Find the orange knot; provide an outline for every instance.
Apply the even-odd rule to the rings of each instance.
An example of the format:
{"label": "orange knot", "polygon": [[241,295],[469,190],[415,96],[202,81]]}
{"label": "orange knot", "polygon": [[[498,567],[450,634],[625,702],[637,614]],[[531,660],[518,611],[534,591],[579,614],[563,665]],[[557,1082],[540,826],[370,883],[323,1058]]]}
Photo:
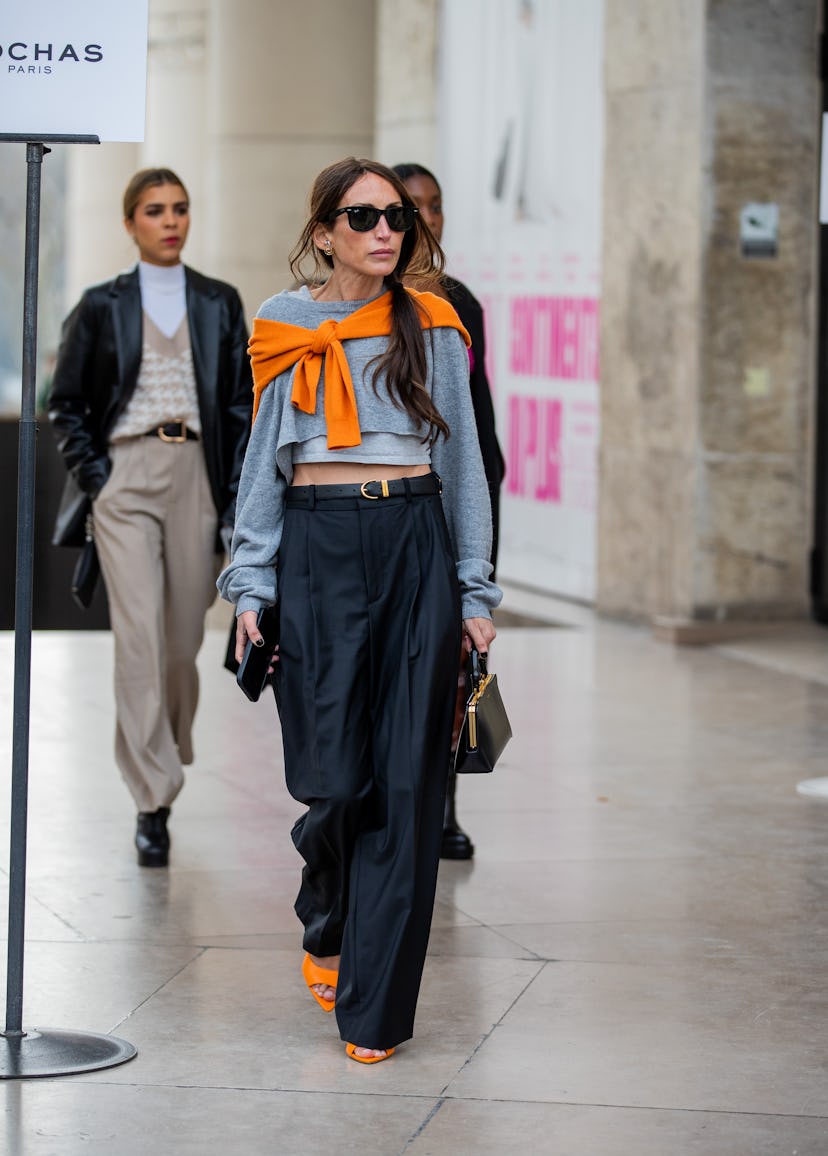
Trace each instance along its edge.
{"label": "orange knot", "polygon": [[311,344],[311,352],[316,355],[320,355],[325,353],[336,334],[337,326],[337,322],[332,320],[328,319],[319,326],[314,332]]}

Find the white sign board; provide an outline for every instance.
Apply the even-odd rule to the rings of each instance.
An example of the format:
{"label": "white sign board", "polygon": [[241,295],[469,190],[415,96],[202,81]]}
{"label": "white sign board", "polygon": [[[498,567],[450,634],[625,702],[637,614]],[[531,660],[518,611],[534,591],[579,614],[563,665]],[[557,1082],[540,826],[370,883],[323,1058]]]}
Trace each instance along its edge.
{"label": "white sign board", "polygon": [[599,323],[603,136],[603,0],[443,0],[441,34],[441,162],[437,175],[443,188],[448,271],[467,284],[485,308],[488,376],[494,394],[498,435],[508,466],[501,499],[498,576],[552,593],[591,601],[596,591],[597,462],[599,435]]}
{"label": "white sign board", "polygon": [[101,141],[143,141],[145,125],[148,0],[131,0],[127,3],[99,0],[0,0],[0,133],[23,135],[35,140],[50,136],[98,136]]}

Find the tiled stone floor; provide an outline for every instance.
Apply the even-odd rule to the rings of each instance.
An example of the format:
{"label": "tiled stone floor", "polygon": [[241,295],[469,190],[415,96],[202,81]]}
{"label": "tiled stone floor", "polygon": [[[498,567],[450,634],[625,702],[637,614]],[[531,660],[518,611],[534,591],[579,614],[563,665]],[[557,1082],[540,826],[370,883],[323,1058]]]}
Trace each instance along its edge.
{"label": "tiled stone floor", "polygon": [[[444,863],[415,1037],[388,1063],[364,1069],[346,1059],[333,1024],[305,993],[298,974],[299,934],[292,906],[299,867],[287,833],[299,807],[284,792],[273,703],[248,704],[221,665],[225,632],[211,630],[202,654],[203,696],[197,731],[197,760],[172,818],[174,853],[170,871],[142,871],[133,863],[131,803],[111,763],[111,643],[107,633],[39,633],[34,637],[24,1024],[117,1034],[138,1046],[138,1058],[120,1067],[53,1079],[3,1082],[0,1149],[11,1156],[359,1153],[363,1156],[501,1156],[529,1152],[552,1156],[743,1156],[828,1154],[828,802],[797,795],[797,782],[828,774],[828,631],[802,624],[761,643],[674,650],[638,629],[605,622],[574,608],[561,614],[566,628],[503,627],[494,661],[516,735],[493,777],[460,782],[459,815],[478,847],[472,863]],[[0,864],[7,864],[13,638],[0,634]]]}

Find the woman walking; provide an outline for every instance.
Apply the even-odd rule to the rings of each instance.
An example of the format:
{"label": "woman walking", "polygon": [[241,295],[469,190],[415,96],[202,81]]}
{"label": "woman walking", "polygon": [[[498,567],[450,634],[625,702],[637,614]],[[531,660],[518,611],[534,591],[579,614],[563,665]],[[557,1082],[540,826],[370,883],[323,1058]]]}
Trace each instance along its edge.
{"label": "woman walking", "polygon": [[462,637],[485,653],[495,634],[490,615],[501,594],[490,580],[490,510],[468,387],[467,337],[454,310],[439,296],[407,290],[402,279],[440,269],[440,250],[397,175],[377,162],[348,158],[320,172],[311,192],[310,214],[290,263],[303,287],[268,299],[254,323],[251,347],[257,410],[241,481],[231,561],[218,586],[237,611],[237,660],[248,641],[261,642],[256,612],[275,604],[281,633],[275,671],[288,789],[308,809],[293,828],[293,840],[305,862],[296,910],[304,926],[304,979],[325,1011],[334,1009],[349,1056],[363,1064],[384,1060],[411,1034],[430,928],[439,857],[458,650]]}
{"label": "woman walking", "polygon": [[49,402],[49,414],[69,473],[54,538],[58,545],[81,545],[84,519],[91,511],[115,643],[116,761],[138,810],[135,842],[141,867],[167,866],[170,842],[166,821],[184,782],[183,766],[193,762],[192,731],[199,689],[196,661],[222,555],[222,533],[228,541],[253,403],[243,307],[236,289],[184,266],[180,260],[191,220],[188,193],[178,176],[167,168],[139,170],[128,184],[123,201],[124,223],[138,250],[138,266],[86,291],[64,324]]}

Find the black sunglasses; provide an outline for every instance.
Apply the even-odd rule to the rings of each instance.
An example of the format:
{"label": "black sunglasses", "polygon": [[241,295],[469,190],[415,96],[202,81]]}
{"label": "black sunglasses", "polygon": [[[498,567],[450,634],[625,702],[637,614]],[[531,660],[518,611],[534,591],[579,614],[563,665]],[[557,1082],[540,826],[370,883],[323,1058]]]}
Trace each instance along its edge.
{"label": "black sunglasses", "polygon": [[357,232],[368,232],[378,224],[380,217],[384,215],[390,229],[395,232],[406,232],[412,228],[418,209],[412,206],[400,205],[390,205],[383,209],[368,205],[355,205],[338,209],[332,215],[332,219],[342,214],[347,214],[350,228]]}

